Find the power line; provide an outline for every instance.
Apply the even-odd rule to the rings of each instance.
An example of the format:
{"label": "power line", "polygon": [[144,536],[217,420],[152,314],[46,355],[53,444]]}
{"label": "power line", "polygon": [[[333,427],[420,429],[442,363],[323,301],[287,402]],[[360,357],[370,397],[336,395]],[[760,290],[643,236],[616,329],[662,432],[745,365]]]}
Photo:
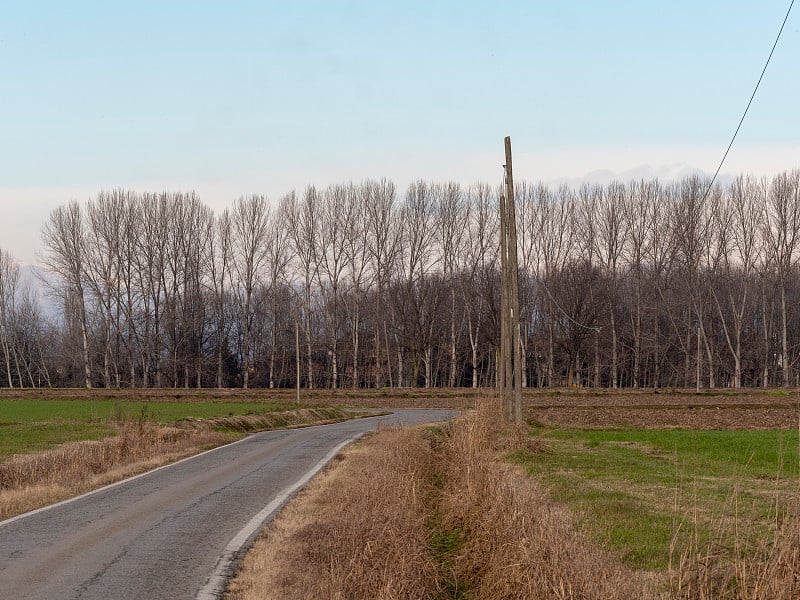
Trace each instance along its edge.
{"label": "power line", "polygon": [[785,16],[757,82],[728,146],[703,196],[704,201],[706,199],[729,153],[758,90],[776,48],[794,4],[795,0],[791,0]]}

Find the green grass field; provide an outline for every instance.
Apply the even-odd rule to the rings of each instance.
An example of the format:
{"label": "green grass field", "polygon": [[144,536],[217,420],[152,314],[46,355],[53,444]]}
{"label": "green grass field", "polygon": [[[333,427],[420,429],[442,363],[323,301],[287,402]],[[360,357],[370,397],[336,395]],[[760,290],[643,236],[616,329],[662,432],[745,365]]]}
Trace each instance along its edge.
{"label": "green grass field", "polygon": [[513,459],[544,480],[554,500],[566,503],[577,515],[579,527],[595,540],[609,547],[629,564],[638,568],[659,569],[669,565],[671,541],[676,540],[676,554],[689,547],[712,544],[722,552],[741,551],[763,539],[780,510],[787,507],[791,497],[796,494],[798,477],[798,434],[797,430],[723,431],[608,429],[595,430],[534,428],[533,435],[543,442],[545,451],[516,454]]}
{"label": "green grass field", "polygon": [[204,418],[260,414],[293,409],[295,405],[276,402],[218,401],[199,401],[141,402],[133,401],[69,399],[0,399],[0,457],[48,449],[66,442],[99,439],[112,435],[116,432],[113,423],[122,420],[143,418],[158,422],[171,423],[187,418]]}

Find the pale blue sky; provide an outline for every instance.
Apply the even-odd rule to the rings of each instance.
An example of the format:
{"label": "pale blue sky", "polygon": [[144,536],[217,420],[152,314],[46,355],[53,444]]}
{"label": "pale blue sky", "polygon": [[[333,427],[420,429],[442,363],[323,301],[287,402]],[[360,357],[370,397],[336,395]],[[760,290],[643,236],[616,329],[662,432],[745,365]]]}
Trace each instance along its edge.
{"label": "pale blue sky", "polygon": [[[578,179],[601,169],[616,174],[676,171],[684,167],[713,172],[740,116],[788,6],[788,0],[716,1],[676,1],[668,2],[320,2],[0,2],[0,202],[11,210],[0,224],[0,245],[29,263],[42,221],[53,207],[71,198],[85,199],[102,187],[194,189],[214,208],[226,206],[238,195],[261,191],[274,199],[294,187],[367,177],[391,177],[403,186],[414,177],[499,181],[503,136],[512,135],[518,177],[547,181]],[[800,14],[793,13],[725,171],[771,172],[800,164],[800,124],[796,113],[800,95]]]}

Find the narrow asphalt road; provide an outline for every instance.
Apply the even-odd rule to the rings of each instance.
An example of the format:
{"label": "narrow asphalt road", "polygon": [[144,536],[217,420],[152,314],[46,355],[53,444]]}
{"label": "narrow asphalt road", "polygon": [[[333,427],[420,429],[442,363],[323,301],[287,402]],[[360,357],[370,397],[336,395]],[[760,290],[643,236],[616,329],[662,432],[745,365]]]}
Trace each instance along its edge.
{"label": "narrow asphalt road", "polygon": [[399,410],[390,415],[309,428],[266,432],[126,481],[74,500],[0,523],[0,599],[172,600],[214,597],[239,556],[235,550],[243,541],[248,548],[261,523],[303,479],[341,444],[375,428],[381,423],[421,423],[447,419],[455,413],[441,410]]}

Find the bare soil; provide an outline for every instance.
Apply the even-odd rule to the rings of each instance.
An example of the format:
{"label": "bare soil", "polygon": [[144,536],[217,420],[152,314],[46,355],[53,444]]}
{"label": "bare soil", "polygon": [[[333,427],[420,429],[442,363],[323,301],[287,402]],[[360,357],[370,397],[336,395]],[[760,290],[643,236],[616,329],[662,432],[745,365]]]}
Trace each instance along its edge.
{"label": "bare soil", "polygon": [[685,390],[600,391],[574,390],[558,390],[526,394],[528,419],[545,426],[606,428],[610,427],[712,429],[788,429],[797,427],[800,414],[800,396],[796,390],[711,390],[698,393]]}

